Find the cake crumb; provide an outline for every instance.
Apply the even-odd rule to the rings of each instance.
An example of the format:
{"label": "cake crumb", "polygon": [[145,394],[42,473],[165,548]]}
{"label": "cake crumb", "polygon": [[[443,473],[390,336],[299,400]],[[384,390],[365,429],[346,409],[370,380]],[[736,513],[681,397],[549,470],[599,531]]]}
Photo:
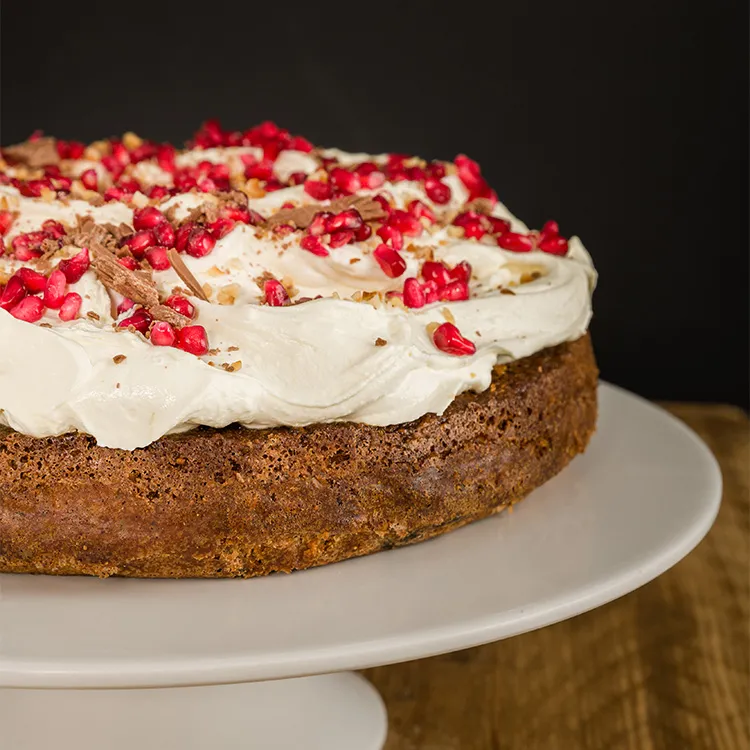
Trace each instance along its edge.
{"label": "cake crumb", "polygon": [[126,355],[120,354],[113,356],[113,361],[115,364],[119,364],[126,360]]}
{"label": "cake crumb", "polygon": [[380,337],[378,337],[375,342],[375,346],[377,347],[381,347],[386,346],[388,342],[384,339]]}

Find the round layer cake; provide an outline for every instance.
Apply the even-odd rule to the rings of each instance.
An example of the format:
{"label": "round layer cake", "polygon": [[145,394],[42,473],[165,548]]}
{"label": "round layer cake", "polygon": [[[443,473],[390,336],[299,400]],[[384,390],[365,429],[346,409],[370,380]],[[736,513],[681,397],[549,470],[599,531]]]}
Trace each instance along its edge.
{"label": "round layer cake", "polygon": [[317,147],[268,122],[243,132],[225,130],[211,120],[182,150],[127,135],[86,145],[35,135],[25,143],[3,149],[0,176],[0,225],[5,247],[0,262],[0,473],[0,571],[155,577],[246,577],[302,569],[423,540],[508,507],[561,470],[587,443],[595,427],[597,370],[587,331],[596,273],[578,237],[565,238],[554,221],[531,231],[499,202],[474,161],[463,155],[448,163],[395,154],[370,155]]}

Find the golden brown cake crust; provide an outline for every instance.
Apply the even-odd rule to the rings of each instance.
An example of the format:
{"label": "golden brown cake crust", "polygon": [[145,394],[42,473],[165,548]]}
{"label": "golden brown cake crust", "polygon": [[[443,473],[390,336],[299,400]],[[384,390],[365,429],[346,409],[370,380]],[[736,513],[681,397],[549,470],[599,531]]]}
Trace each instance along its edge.
{"label": "golden brown cake crust", "polygon": [[219,430],[204,428],[162,439],[144,449],[128,451],[98,447],[90,437],[74,434],[42,440],[3,430],[0,436],[0,572],[168,577],[249,577],[316,566],[426,539],[507,508],[560,471],[586,445],[595,428],[597,371],[588,334],[581,338],[496,369],[491,387],[481,394],[461,394],[442,416],[428,415],[412,423],[387,427],[345,423],[259,430],[231,427]]}

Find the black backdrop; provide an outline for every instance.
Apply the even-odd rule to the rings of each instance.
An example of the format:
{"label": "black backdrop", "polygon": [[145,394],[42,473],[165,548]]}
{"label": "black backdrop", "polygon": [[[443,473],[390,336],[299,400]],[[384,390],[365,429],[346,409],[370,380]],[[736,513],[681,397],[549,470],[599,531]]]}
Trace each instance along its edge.
{"label": "black backdrop", "polygon": [[181,4],[173,3],[2,3],[2,143],[22,141],[35,127],[58,137],[89,140],[130,130],[160,140],[185,140],[205,117],[218,116],[228,128],[244,128],[268,118],[321,144],[356,150],[409,152],[448,159],[463,151],[479,161],[503,202],[530,225],[557,218],[564,233],[579,233],[601,272],[592,328],[603,377],[653,398],[727,401],[748,406],[748,76],[746,3],[717,1],[692,5],[676,0],[647,3],[376,2],[333,8],[330,4],[250,3]]}

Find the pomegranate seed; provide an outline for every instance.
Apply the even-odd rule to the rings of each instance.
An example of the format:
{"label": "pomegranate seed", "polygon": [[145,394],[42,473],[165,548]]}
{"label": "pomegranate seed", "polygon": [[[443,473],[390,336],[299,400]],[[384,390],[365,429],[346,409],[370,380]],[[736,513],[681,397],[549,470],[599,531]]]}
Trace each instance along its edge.
{"label": "pomegranate seed", "polygon": [[255,178],[264,181],[270,181],[273,177],[273,161],[264,158],[263,160],[254,164],[247,166],[244,174],[247,179]]}
{"label": "pomegranate seed", "polygon": [[304,191],[314,199],[320,201],[331,199],[332,193],[332,187],[330,183],[307,179],[304,184]]}
{"label": "pomegranate seed", "polygon": [[176,334],[174,329],[169,323],[162,321],[154,323],[150,331],[150,340],[153,345],[158,346],[172,346],[176,339]]}
{"label": "pomegranate seed", "polygon": [[43,299],[45,306],[51,309],[59,309],[63,302],[67,288],[67,281],[63,272],[59,270],[55,270],[50,275],[46,282]]}
{"label": "pomegranate seed", "polygon": [[441,205],[447,204],[450,200],[452,192],[449,186],[438,179],[434,177],[427,177],[425,181],[425,190],[428,197],[435,203]]}
{"label": "pomegranate seed", "polygon": [[439,299],[446,301],[459,301],[469,299],[469,288],[467,282],[463,281],[453,281],[448,284],[439,290]]}
{"label": "pomegranate seed", "polygon": [[425,295],[418,280],[412,277],[407,279],[404,283],[403,296],[403,300],[405,305],[410,308],[422,308],[425,304]]}
{"label": "pomegranate seed", "polygon": [[330,217],[326,222],[325,226],[326,232],[335,232],[342,229],[351,230],[358,230],[364,223],[362,217],[356,209],[348,209]]}
{"label": "pomegranate seed", "polygon": [[356,241],[360,242],[368,239],[372,234],[372,228],[369,224],[363,223],[362,227],[355,232],[355,237]]}
{"label": "pomegranate seed", "polygon": [[509,221],[503,219],[490,216],[483,216],[481,220],[487,226],[489,231],[493,234],[503,234],[509,231],[511,226]]}
{"label": "pomegranate seed", "polygon": [[59,222],[52,220],[45,220],[42,225],[42,230],[50,237],[54,239],[61,239],[66,236],[67,232],[63,225]]}
{"label": "pomegranate seed", "polygon": [[103,194],[103,198],[107,201],[124,201],[128,200],[132,197],[130,193],[118,187],[109,187]]}
{"label": "pomegranate seed", "polygon": [[527,252],[532,250],[534,244],[532,239],[526,235],[521,234],[514,232],[508,232],[498,237],[497,242],[500,247],[507,250],[515,252]]}
{"label": "pomegranate seed", "polygon": [[449,271],[442,263],[433,261],[427,261],[422,265],[421,273],[423,278],[428,281],[434,281],[438,287],[442,287],[450,283],[452,279]]}
{"label": "pomegranate seed", "polygon": [[377,201],[381,206],[386,215],[389,216],[392,211],[392,207],[386,198],[382,195],[373,195],[373,200]]}
{"label": "pomegranate seed", "polygon": [[300,242],[300,246],[304,249],[318,256],[323,257],[329,255],[328,249],[324,246],[319,238],[312,235],[305,235]]}
{"label": "pomegranate seed", "polygon": [[334,185],[342,192],[349,195],[356,193],[361,187],[361,181],[359,175],[356,174],[340,167],[334,167],[330,172],[329,176]]}
{"label": "pomegranate seed", "polygon": [[380,244],[373,252],[374,257],[386,275],[391,278],[395,278],[400,276],[406,271],[406,263],[402,256],[394,249],[384,244]]}
{"label": "pomegranate seed", "polygon": [[47,284],[47,278],[40,273],[28,268],[21,268],[15,273],[21,280],[27,292],[32,294],[44,291]]}
{"label": "pomegranate seed", "polygon": [[351,242],[354,238],[354,232],[350,230],[339,230],[339,231],[332,233],[328,245],[333,249],[341,247]]}
{"label": "pomegranate seed", "polygon": [[192,319],[195,313],[195,308],[189,300],[183,296],[179,295],[170,295],[164,302],[164,304],[182,315]]}
{"label": "pomegranate seed", "polygon": [[11,245],[17,260],[24,261],[28,261],[40,256],[42,252],[40,248],[42,242],[47,238],[44,232],[37,231],[18,235],[13,239]]}
{"label": "pomegranate seed", "polygon": [[481,239],[487,232],[485,228],[482,225],[481,221],[475,221],[477,222],[468,223],[463,226],[464,232],[464,236],[467,238]]}
{"label": "pomegranate seed", "polygon": [[181,349],[187,352],[199,356],[208,353],[208,341],[206,332],[203,326],[195,325],[193,326],[186,326],[178,330],[177,335],[176,346]]}
{"label": "pomegranate seed", "polygon": [[253,223],[250,210],[246,207],[235,205],[227,204],[222,207],[220,214],[221,218],[228,219],[237,222],[248,224]]}
{"label": "pomegranate seed", "polygon": [[179,227],[176,232],[175,237],[175,248],[180,252],[184,252],[187,242],[187,240],[191,232],[197,225],[193,223],[189,222]]}
{"label": "pomegranate seed", "polygon": [[22,195],[29,197],[40,197],[45,189],[52,189],[52,185],[49,179],[38,179],[36,180],[29,180],[20,184],[19,189]]}
{"label": "pomegranate seed", "polygon": [[98,190],[98,176],[96,170],[92,168],[86,170],[80,175],[80,179],[85,188],[89,190],[96,191]]}
{"label": "pomegranate seed", "polygon": [[206,230],[197,226],[190,231],[185,243],[185,252],[194,257],[203,257],[209,254],[214,248],[216,241],[212,235]]}
{"label": "pomegranate seed", "polygon": [[283,306],[289,303],[289,298],[285,288],[280,282],[274,279],[265,280],[264,286],[265,302],[271,306]]}
{"label": "pomegranate seed", "polygon": [[170,195],[170,190],[164,186],[160,185],[154,185],[149,189],[147,193],[148,197],[154,200],[160,200]]}
{"label": "pomegranate seed", "polygon": [[112,154],[102,157],[101,162],[100,162],[110,174],[112,174],[115,179],[122,173],[123,167]]}
{"label": "pomegranate seed", "polygon": [[425,297],[426,304],[430,304],[439,300],[439,291],[437,283],[431,279],[422,283],[421,287]]}
{"label": "pomegranate seed", "polygon": [[156,240],[151,230],[141,230],[132,235],[125,240],[123,245],[127,247],[137,259],[143,259],[146,250],[156,244]]}
{"label": "pomegranate seed", "polygon": [[156,159],[160,168],[170,173],[174,173],[176,169],[174,160],[176,151],[175,147],[170,144],[163,144],[158,146],[156,152]]}
{"label": "pomegranate seed", "polygon": [[32,323],[40,320],[44,313],[44,305],[41,299],[37,297],[29,296],[23,299],[15,306],[9,310],[10,314],[15,318],[23,321]]}
{"label": "pomegranate seed", "polygon": [[309,234],[313,236],[320,236],[328,231],[327,227],[329,220],[335,216],[330,212],[319,212],[314,217],[308,228]]}
{"label": "pomegranate seed", "polygon": [[208,225],[208,229],[213,237],[217,241],[225,236],[234,229],[236,222],[227,218],[220,218]]}
{"label": "pomegranate seed", "polygon": [[446,172],[446,168],[444,164],[440,162],[434,161],[428,164],[425,171],[428,179],[431,178],[438,180],[441,180],[445,176]]}
{"label": "pomegranate seed", "polygon": [[15,217],[13,212],[9,211],[0,211],[0,236],[4,236],[13,224]]}
{"label": "pomegranate seed", "polygon": [[69,259],[63,260],[58,264],[58,268],[65,276],[69,284],[75,283],[81,279],[84,274],[90,267],[90,258],[88,249],[83,249],[76,255]]}
{"label": "pomegranate seed", "polygon": [[148,206],[134,211],[133,220],[133,226],[136,231],[153,229],[158,225],[166,221],[166,218],[160,210],[154,207]]}
{"label": "pomegranate seed", "polygon": [[294,186],[302,184],[307,180],[307,173],[299,171],[290,174],[287,181],[289,185],[293,185]]}
{"label": "pomegranate seed", "polygon": [[373,164],[374,169],[364,172],[360,172],[360,169],[365,165],[361,165],[354,171],[359,175],[362,188],[372,190],[377,189],[385,183],[386,179],[386,175]]}
{"label": "pomegranate seed", "polygon": [[456,326],[447,322],[441,325],[433,332],[432,337],[435,346],[441,351],[456,356],[463,356],[475,354],[476,349],[475,344],[462,336]]}
{"label": "pomegranate seed", "polygon": [[413,166],[406,169],[407,178],[411,181],[420,182],[424,180],[426,176],[425,171],[421,167]]}
{"label": "pomegranate seed", "polygon": [[454,218],[453,223],[454,225],[462,227],[479,222],[483,216],[477,212],[471,211],[472,210],[460,213]]}
{"label": "pomegranate seed", "polygon": [[462,281],[468,283],[471,277],[471,265],[466,261],[462,261],[449,271],[451,278],[456,281]]}
{"label": "pomegranate seed", "polygon": [[307,153],[313,150],[314,147],[312,143],[303,137],[299,136],[295,136],[290,140],[288,148],[291,150],[301,151]]}
{"label": "pomegranate seed", "polygon": [[131,326],[136,330],[142,334],[145,335],[152,321],[151,315],[143,308],[139,308],[129,317],[121,321],[117,326],[121,328],[127,328]]}
{"label": "pomegranate seed", "polygon": [[26,295],[23,283],[19,277],[13,275],[10,279],[0,295],[0,309],[10,310],[22,301]]}
{"label": "pomegranate seed", "polygon": [[403,246],[403,235],[399,230],[386,224],[382,226],[378,229],[377,234],[383,241],[385,243],[389,243],[397,251],[401,250]]}
{"label": "pomegranate seed", "polygon": [[117,307],[117,311],[118,315],[132,309],[135,305],[134,301],[128,298],[124,298]]}
{"label": "pomegranate seed", "polygon": [[395,209],[397,210],[393,210],[387,221],[389,225],[399,230],[403,235],[416,237],[422,233],[423,227],[420,221],[414,216],[406,211]]}
{"label": "pomegranate seed", "polygon": [[173,247],[175,243],[175,231],[171,224],[166,221],[163,221],[152,229],[154,238],[157,244],[164,247]]}
{"label": "pomegranate seed", "polygon": [[118,263],[129,270],[134,271],[140,268],[140,265],[136,259],[132,256],[124,256],[117,259]]}
{"label": "pomegranate seed", "polygon": [[130,155],[126,147],[119,141],[112,142],[112,155],[122,167],[126,167],[130,162]]}
{"label": "pomegranate seed", "polygon": [[77,318],[82,304],[82,297],[77,293],[71,292],[66,294],[63,300],[58,313],[60,320],[65,321],[70,321]]}
{"label": "pomegranate seed", "polygon": [[414,200],[409,203],[407,207],[410,214],[418,219],[425,217],[430,223],[434,223],[436,219],[434,212],[425,204],[422,201]]}
{"label": "pomegranate seed", "polygon": [[560,234],[558,222],[550,220],[545,223],[542,228],[541,232],[542,236],[546,237],[548,236],[552,237],[556,237]]}
{"label": "pomegranate seed", "polygon": [[470,200],[480,197],[487,198],[494,204],[498,198],[481,175],[481,171],[477,162],[464,155],[458,155],[455,160],[459,177],[469,192],[470,196]]}
{"label": "pomegranate seed", "polygon": [[170,268],[171,264],[167,254],[168,248],[159,246],[155,246],[148,249],[145,254],[146,259],[154,270],[165,270]]}
{"label": "pomegranate seed", "polygon": [[546,253],[556,255],[562,256],[566,254],[568,250],[568,241],[562,237],[543,237],[539,244],[539,249]]}

